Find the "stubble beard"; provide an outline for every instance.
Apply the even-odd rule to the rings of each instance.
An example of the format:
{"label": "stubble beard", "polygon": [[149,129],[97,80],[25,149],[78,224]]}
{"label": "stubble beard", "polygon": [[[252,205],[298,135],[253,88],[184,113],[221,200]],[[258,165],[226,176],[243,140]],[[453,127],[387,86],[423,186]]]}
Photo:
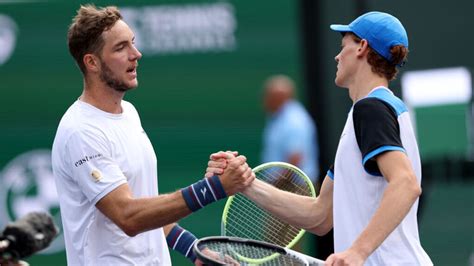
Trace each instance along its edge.
{"label": "stubble beard", "polygon": [[103,62],[101,62],[101,68],[100,79],[105,83],[111,88],[118,92],[125,92],[136,87],[137,86],[130,86],[128,85],[124,82],[115,77],[115,76],[110,68]]}

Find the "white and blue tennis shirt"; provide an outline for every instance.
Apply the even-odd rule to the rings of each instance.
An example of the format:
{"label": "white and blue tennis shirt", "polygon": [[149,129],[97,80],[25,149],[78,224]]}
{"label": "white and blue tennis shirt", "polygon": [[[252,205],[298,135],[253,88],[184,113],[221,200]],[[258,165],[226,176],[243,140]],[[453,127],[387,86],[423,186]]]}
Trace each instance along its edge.
{"label": "white and blue tennis shirt", "polygon": [[[341,135],[335,159],[333,175],[334,183],[333,208],[335,252],[340,252],[349,248],[366,227],[379,206],[387,184],[386,179],[382,176],[375,160],[376,156],[382,153],[390,151],[403,151],[408,157],[420,185],[421,182],[421,166],[417,142],[408,111],[404,103],[387,88],[383,87],[376,87],[366,96],[355,103],[350,111],[343,131]],[[418,199],[401,223],[369,257],[365,265],[432,265],[431,260],[421,246],[418,232],[417,217]]]}

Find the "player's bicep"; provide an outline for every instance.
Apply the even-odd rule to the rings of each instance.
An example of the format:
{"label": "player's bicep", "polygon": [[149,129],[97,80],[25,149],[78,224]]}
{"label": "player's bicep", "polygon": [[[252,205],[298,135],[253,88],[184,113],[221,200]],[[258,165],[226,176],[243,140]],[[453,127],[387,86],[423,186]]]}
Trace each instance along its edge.
{"label": "player's bicep", "polygon": [[318,198],[322,200],[322,204],[323,204],[326,206],[332,205],[333,199],[333,190],[334,182],[332,178],[328,175],[326,175],[323,181],[320,192]]}
{"label": "player's bicep", "polygon": [[327,174],[322,184],[320,192],[314,203],[312,208],[311,213],[314,217],[313,219],[315,223],[314,227],[309,229],[312,232],[318,235],[324,235],[330,231],[333,227],[333,188],[334,182],[332,178]]}
{"label": "player's bicep", "polygon": [[397,179],[404,178],[411,182],[417,182],[411,163],[409,159],[405,153],[400,151],[389,151],[379,155],[376,159],[377,165],[385,179],[389,182],[391,182]]}
{"label": "player's bicep", "polygon": [[317,203],[316,208],[324,210],[324,214],[325,220],[330,219],[331,223],[331,227],[332,227],[332,223],[333,201],[333,197],[334,181],[328,176],[326,176],[323,181],[320,191],[319,195],[317,198]]}
{"label": "player's bicep", "polygon": [[133,200],[131,191],[128,185],[126,183],[119,186],[107,194],[98,201],[95,206],[106,216],[116,224],[120,227],[123,222],[124,218],[124,210],[129,202]]}

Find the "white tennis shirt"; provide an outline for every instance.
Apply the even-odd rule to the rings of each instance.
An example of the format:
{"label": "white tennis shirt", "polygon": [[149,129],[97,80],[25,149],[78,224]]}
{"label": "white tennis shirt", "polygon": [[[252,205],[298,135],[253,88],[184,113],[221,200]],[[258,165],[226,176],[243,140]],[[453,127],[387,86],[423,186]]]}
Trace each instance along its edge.
{"label": "white tennis shirt", "polygon": [[52,151],[52,164],[58,193],[66,247],[68,265],[170,265],[171,263],[165,236],[162,228],[142,233],[134,237],[129,237],[116,225],[96,208],[95,204],[108,193],[127,182],[135,198],[158,196],[157,171],[157,160],[151,143],[142,127],[138,113],[131,103],[122,100],[123,113],[119,114],[107,113],[78,99],[66,112],[60,122],[54,141]]}
{"label": "white tennis shirt", "polygon": [[[374,159],[379,154],[389,151],[401,151],[406,153],[417,178],[418,184],[421,184],[421,165],[415,136],[407,109],[402,101],[393,95],[391,91],[384,87],[377,87],[368,96],[355,103],[349,114],[338,145],[334,167],[333,217],[334,221],[334,243],[336,252],[340,252],[348,249],[366,227],[379,206],[387,184],[386,179],[382,176]],[[418,199],[406,216],[396,228],[368,258],[365,265],[433,265],[420,243],[418,231],[417,217]]]}

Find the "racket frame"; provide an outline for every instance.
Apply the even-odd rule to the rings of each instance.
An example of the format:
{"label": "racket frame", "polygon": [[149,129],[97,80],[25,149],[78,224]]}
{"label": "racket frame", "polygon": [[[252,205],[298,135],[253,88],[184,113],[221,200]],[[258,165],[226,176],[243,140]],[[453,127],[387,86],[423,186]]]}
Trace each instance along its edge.
{"label": "racket frame", "polygon": [[[311,194],[312,198],[317,196],[315,191],[314,186],[309,177],[300,169],[298,167],[288,163],[284,162],[274,161],[276,162],[269,162],[261,164],[252,169],[253,172],[256,173],[259,171],[264,170],[268,168],[276,166],[288,169],[297,172],[310,189]],[[225,230],[227,218],[229,211],[231,205],[234,200],[235,196],[230,196],[226,202],[223,213],[221,223],[221,234],[225,236]],[[290,248],[294,246],[302,237],[306,231],[304,229],[300,229],[299,233],[294,237],[292,241],[285,246],[285,248]],[[257,239],[252,241],[258,241]]]}
{"label": "racket frame", "polygon": [[261,259],[255,259],[247,258],[237,253],[235,255],[240,259],[252,265],[256,265],[264,263],[277,257],[283,255],[289,255],[297,258],[308,265],[324,265],[324,261],[320,260],[298,252],[292,250],[288,248],[283,247],[270,243],[262,241],[256,240],[246,239],[237,237],[215,236],[211,236],[202,238],[196,241],[193,246],[194,251],[198,258],[204,263],[215,265],[226,265],[214,259],[210,258],[201,252],[199,248],[200,244],[204,242],[213,242],[232,243],[247,244],[253,246],[267,249],[271,252],[276,252],[271,255]]}

